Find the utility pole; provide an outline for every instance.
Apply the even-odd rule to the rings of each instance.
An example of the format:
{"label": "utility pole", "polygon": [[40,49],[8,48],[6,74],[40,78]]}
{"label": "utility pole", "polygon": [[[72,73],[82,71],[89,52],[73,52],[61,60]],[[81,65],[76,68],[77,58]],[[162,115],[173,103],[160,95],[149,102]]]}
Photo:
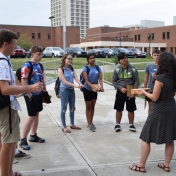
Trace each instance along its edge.
{"label": "utility pole", "polygon": [[51,37],[50,35],[51,39],[51,47],[52,45],[52,19],[56,17],[54,16],[50,16],[49,18],[51,21]]}

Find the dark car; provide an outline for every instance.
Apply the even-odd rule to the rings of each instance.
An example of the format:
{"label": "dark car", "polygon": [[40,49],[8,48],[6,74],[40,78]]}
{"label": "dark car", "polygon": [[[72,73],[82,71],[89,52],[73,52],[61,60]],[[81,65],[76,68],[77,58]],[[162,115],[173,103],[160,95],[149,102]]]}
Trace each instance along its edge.
{"label": "dark car", "polygon": [[22,49],[15,49],[14,53],[12,53],[14,54],[9,57],[13,58],[17,58],[20,57],[21,58],[25,58],[26,57],[26,53],[24,49],[20,48]]}
{"label": "dark car", "polygon": [[137,58],[145,58],[146,57],[146,53],[139,50],[140,49],[134,48],[128,48],[129,51],[133,51],[135,55],[134,57]]}
{"label": "dark car", "polygon": [[115,52],[109,48],[96,48],[105,52],[105,58],[109,58],[116,55],[116,52]]}
{"label": "dark car", "polygon": [[105,56],[105,52],[101,50],[97,49],[89,49],[91,50],[87,50],[87,54],[89,54],[93,55],[97,58],[104,58]]}
{"label": "dark car", "polygon": [[66,48],[66,53],[72,55],[74,57],[87,57],[87,52],[78,47],[70,47]]}
{"label": "dark car", "polygon": [[134,58],[134,56],[135,56],[133,51],[130,51],[125,48],[118,48],[117,52],[118,50],[118,54],[119,52],[123,52],[126,53],[128,58]]}
{"label": "dark car", "polygon": [[110,49],[113,50],[116,54],[117,56],[118,54],[118,48],[115,47]]}

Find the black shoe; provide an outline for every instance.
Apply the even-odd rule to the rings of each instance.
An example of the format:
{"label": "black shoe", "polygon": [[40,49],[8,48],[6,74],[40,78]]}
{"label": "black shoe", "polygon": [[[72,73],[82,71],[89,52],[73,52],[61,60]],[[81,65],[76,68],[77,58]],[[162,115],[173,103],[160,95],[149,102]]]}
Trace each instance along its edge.
{"label": "black shoe", "polygon": [[122,131],[121,130],[121,126],[120,125],[116,125],[114,129],[116,132]]}
{"label": "black shoe", "polygon": [[30,150],[30,146],[28,145],[27,140],[28,139],[25,138],[21,139],[21,140],[19,144],[20,147],[24,150]]}
{"label": "black shoe", "polygon": [[35,135],[30,135],[30,139],[29,140],[30,142],[34,142],[45,143],[45,139],[43,139],[37,136],[37,132]]}
{"label": "black shoe", "polygon": [[136,129],[134,125],[130,125],[129,128],[130,131],[135,132],[136,132]]}

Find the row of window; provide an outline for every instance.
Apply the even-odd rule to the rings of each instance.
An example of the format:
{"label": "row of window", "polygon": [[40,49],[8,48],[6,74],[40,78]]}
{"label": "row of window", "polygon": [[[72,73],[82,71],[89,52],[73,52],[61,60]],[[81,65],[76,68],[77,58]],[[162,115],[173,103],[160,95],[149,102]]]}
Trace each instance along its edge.
{"label": "row of window", "polygon": [[[83,9],[84,8],[89,9],[89,6],[83,6],[77,5],[76,4],[76,8],[80,8]],[[74,8],[75,7],[72,3],[71,8]]]}
{"label": "row of window", "polygon": [[71,17],[71,20],[84,21],[89,21],[89,18],[77,18]]}
{"label": "row of window", "polygon": [[[78,13],[71,13],[72,18],[74,16],[80,16],[82,14]],[[87,10],[86,13],[88,13]]]}
{"label": "row of window", "polygon": [[[71,0],[71,4],[72,3],[76,2],[76,4],[80,4],[78,3],[80,2],[78,1]],[[84,1],[81,1],[80,3],[83,4],[84,4]],[[90,4],[88,3],[90,2],[86,2],[86,5]],[[85,0],[87,1],[89,0]]]}
{"label": "row of window", "polygon": [[[170,37],[170,32],[163,32],[162,35],[162,39],[169,39]],[[149,33],[147,37],[148,40],[154,40],[154,33]],[[135,41],[140,41],[140,35],[135,35],[134,37]]]}
{"label": "row of window", "polygon": [[[84,13],[88,13],[90,11],[86,10],[82,10],[76,9],[76,12],[79,12],[83,14]],[[72,14],[74,11],[75,13],[75,9],[71,9]]]}
{"label": "row of window", "polygon": [[[76,22],[77,25],[81,24],[82,25],[89,25],[89,22]],[[75,21],[71,21],[71,24],[75,24]]]}
{"label": "row of window", "polygon": [[[36,37],[35,33],[31,33],[31,39],[35,39]],[[41,39],[41,33],[37,33],[37,39]],[[49,32],[47,36],[49,40],[51,37],[50,33]],[[20,33],[18,32],[17,31],[17,36],[20,37]]]}

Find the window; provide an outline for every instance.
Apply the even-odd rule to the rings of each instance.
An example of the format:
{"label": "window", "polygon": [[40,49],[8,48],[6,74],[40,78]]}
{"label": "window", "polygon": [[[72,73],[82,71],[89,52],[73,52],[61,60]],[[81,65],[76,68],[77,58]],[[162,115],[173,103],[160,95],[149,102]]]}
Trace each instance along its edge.
{"label": "window", "polygon": [[81,29],[81,33],[84,33],[83,29],[82,31]]}
{"label": "window", "polygon": [[71,17],[71,20],[74,20],[74,17]]}
{"label": "window", "polygon": [[76,8],[79,8],[79,5],[76,5]]}
{"label": "window", "polygon": [[51,39],[51,36],[49,32],[48,35],[48,39]]}
{"label": "window", "polygon": [[162,39],[165,39],[165,32],[163,32],[162,35]]}
{"label": "window", "polygon": [[167,32],[167,39],[171,38],[170,37],[170,32]]}
{"label": "window", "polygon": [[174,53],[173,52],[173,47],[171,47],[170,50],[170,52]]}
{"label": "window", "polygon": [[41,33],[38,33],[38,39],[41,39]]}
{"label": "window", "polygon": [[35,33],[32,33],[32,39],[35,39]]}
{"label": "window", "polygon": [[138,35],[138,41],[140,41],[140,35]]}
{"label": "window", "polygon": [[74,16],[74,13],[71,13],[71,16]]}
{"label": "window", "polygon": [[71,24],[74,24],[74,21],[71,21]]}
{"label": "window", "polygon": [[151,39],[154,40],[154,33],[151,34]]}
{"label": "window", "polygon": [[18,31],[17,33],[18,39],[20,37],[20,33]]}
{"label": "window", "polygon": [[102,29],[102,33],[105,33],[104,29]]}
{"label": "window", "polygon": [[84,22],[81,22],[81,25],[84,25]]}
{"label": "window", "polygon": [[88,9],[87,11],[86,9],[86,13],[89,13]]}
{"label": "window", "polygon": [[135,35],[135,41],[137,41],[137,35]]}
{"label": "window", "polygon": [[88,21],[87,23],[86,21],[86,25],[89,25]]}
{"label": "window", "polygon": [[88,5],[87,7],[86,5],[86,9],[89,9]]}

